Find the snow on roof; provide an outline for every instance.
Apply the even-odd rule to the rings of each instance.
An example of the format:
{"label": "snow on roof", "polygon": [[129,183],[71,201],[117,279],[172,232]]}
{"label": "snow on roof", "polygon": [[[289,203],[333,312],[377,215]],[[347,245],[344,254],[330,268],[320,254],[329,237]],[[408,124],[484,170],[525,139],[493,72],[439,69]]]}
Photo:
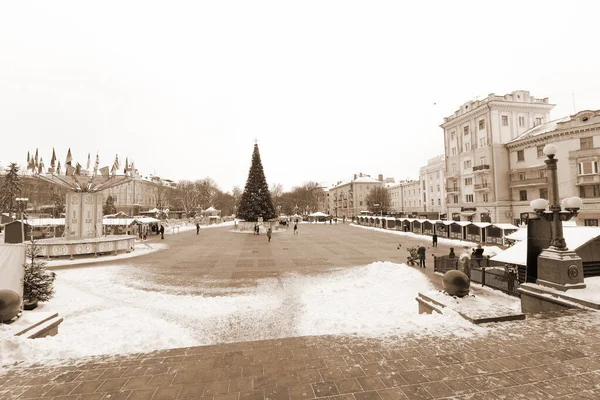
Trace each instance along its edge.
{"label": "snow on roof", "polygon": [[491,223],[483,222],[473,222],[472,224],[477,226],[481,228],[484,228],[491,225]]}
{"label": "snow on roof", "polygon": [[378,180],[368,176],[363,176],[361,177],[357,177],[354,181],[354,182],[361,183],[382,183],[382,182]]}
{"label": "snow on roof", "polygon": [[[600,227],[586,227],[578,226],[576,227],[566,227],[563,229],[563,233],[567,246],[571,250],[576,250],[598,237],[600,237]],[[522,235],[525,231],[525,238],[506,250],[491,258],[492,260],[519,265],[526,265],[527,261],[527,252],[526,227],[517,231]]]}
{"label": "snow on roof", "polygon": [[103,225],[110,225],[108,226],[115,225],[121,225],[128,226],[134,223],[135,219],[133,218],[103,218]]}
{"label": "snow on roof", "polygon": [[494,223],[490,225],[492,225],[499,228],[504,230],[508,229],[512,229],[517,230],[520,228],[510,223]]}
{"label": "snow on roof", "polygon": [[464,227],[465,226],[472,224],[472,222],[468,221],[451,221],[451,223],[455,223],[456,224]]}
{"label": "snow on roof", "polygon": [[322,217],[327,216],[329,215],[322,212],[319,211],[309,214],[309,216],[316,217]]}
{"label": "snow on roof", "polygon": [[[527,226],[523,227],[524,228],[519,228],[514,232],[506,236],[505,238],[510,240],[519,241],[523,241],[527,239]],[[566,229],[576,228],[598,228],[596,227],[584,227],[573,225],[574,221],[563,221],[563,234]],[[501,224],[493,224],[496,225],[503,225]]]}
{"label": "snow on roof", "polygon": [[[24,224],[27,225],[34,227],[49,226],[58,226],[65,225],[65,219],[63,218],[32,218],[34,219],[29,219],[24,221]],[[12,222],[20,222],[20,220],[16,220]]]}
{"label": "snow on roof", "polygon": [[565,117],[561,118],[551,121],[545,123],[534,127],[528,130],[508,143],[513,143],[520,140],[540,135],[551,132],[557,129],[558,123],[569,121],[571,119],[570,115]]}
{"label": "snow on roof", "polygon": [[203,211],[208,212],[210,212],[219,211],[217,210],[213,207],[212,206]]}

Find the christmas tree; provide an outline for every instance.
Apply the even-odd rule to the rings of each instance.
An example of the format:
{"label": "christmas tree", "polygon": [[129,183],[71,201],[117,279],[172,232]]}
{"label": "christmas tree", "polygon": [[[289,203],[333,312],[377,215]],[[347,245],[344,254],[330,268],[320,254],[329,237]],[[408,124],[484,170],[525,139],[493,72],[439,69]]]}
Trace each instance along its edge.
{"label": "christmas tree", "polygon": [[238,217],[247,221],[256,222],[260,216],[266,221],[275,218],[276,215],[268,185],[265,178],[259,152],[258,145],[255,143],[252,157],[252,161],[248,177],[244,191],[241,197],[237,215]]}
{"label": "christmas tree", "polygon": [[54,294],[54,288],[53,283],[55,279],[55,272],[45,270],[45,261],[37,258],[42,249],[32,240],[30,245],[27,246],[26,254],[28,259],[24,266],[25,270],[23,281],[24,285],[23,296],[24,300],[31,302],[40,301],[44,302],[50,300]]}

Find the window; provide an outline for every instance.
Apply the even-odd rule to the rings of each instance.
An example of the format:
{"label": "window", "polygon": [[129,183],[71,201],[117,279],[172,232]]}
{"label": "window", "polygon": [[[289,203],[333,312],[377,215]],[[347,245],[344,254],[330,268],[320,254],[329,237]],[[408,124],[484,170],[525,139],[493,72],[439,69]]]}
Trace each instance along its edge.
{"label": "window", "polygon": [[539,117],[536,117],[535,122],[535,126],[537,126],[543,124],[543,118]]}
{"label": "window", "polygon": [[485,122],[482,118],[481,121],[480,119],[478,123],[479,125],[479,130],[481,130],[485,129]]}
{"label": "window", "polygon": [[466,195],[465,196],[465,202],[470,203],[474,202],[473,201],[473,194],[468,194]]}
{"label": "window", "polygon": [[520,181],[524,181],[525,179],[525,173],[519,173],[519,179]]}
{"label": "window", "polygon": [[594,198],[599,197],[600,192],[599,190],[600,188],[596,185],[588,185],[584,186],[580,186],[580,197],[583,198]]}
{"label": "window", "polygon": [[483,193],[482,197],[482,201],[485,203],[487,203],[489,200],[488,193]]}
{"label": "window", "polygon": [[441,205],[441,199],[438,199],[438,206]]}
{"label": "window", "polygon": [[464,168],[466,169],[471,168],[471,160],[465,160],[464,163]]}
{"label": "window", "polygon": [[458,195],[454,195],[453,197],[453,201],[454,203],[458,203],[459,202],[458,197]]}
{"label": "window", "polygon": [[465,186],[469,186],[473,184],[473,179],[471,178],[465,178],[464,183],[465,181]]}
{"label": "window", "polygon": [[465,126],[463,129],[464,135],[468,135],[469,133],[469,126]]}
{"label": "window", "polygon": [[482,157],[480,157],[480,165],[486,165],[486,157],[484,156]]}
{"label": "window", "polygon": [[434,199],[431,199],[431,204],[433,207],[434,203]]}
{"label": "window", "polygon": [[520,201],[527,201],[527,191],[525,190],[520,190],[519,193],[519,197]]}
{"label": "window", "polygon": [[437,185],[437,192],[440,192],[440,185]]}
{"label": "window", "polygon": [[588,149],[592,149],[593,147],[593,137],[588,137],[584,138],[580,138],[580,148],[581,150]]}
{"label": "window", "polygon": [[464,145],[464,151],[466,152],[471,150],[470,144],[471,143],[467,142]]}
{"label": "window", "polygon": [[452,172],[455,173],[457,172],[457,164],[452,164]]}
{"label": "window", "polygon": [[592,174],[594,174],[598,172],[597,163],[597,161],[585,161],[587,162],[582,162],[578,164],[579,166],[579,175]]}
{"label": "window", "polygon": [[485,147],[487,141],[485,137],[481,137],[479,141],[480,147]]}
{"label": "window", "polygon": [[539,197],[544,199],[548,200],[548,188],[543,188],[539,189]]}
{"label": "window", "polygon": [[453,156],[457,154],[456,149],[454,146],[451,150],[451,153]]}
{"label": "window", "polygon": [[502,117],[502,126],[508,126],[508,116],[504,115]]}
{"label": "window", "polygon": [[537,157],[540,158],[544,157],[543,151],[544,145],[538,145],[537,148]]}
{"label": "window", "polygon": [[454,140],[456,136],[454,131],[453,130],[450,134],[451,140]]}
{"label": "window", "polygon": [[359,204],[361,206],[363,206],[363,201],[360,201]]}
{"label": "window", "polygon": [[539,177],[541,178],[545,178],[546,176],[546,170],[540,170],[538,173]]}
{"label": "window", "polygon": [[517,161],[519,162],[524,161],[524,150],[518,150],[517,153]]}
{"label": "window", "polygon": [[430,186],[430,193],[433,193],[433,186]]}
{"label": "window", "polygon": [[598,219],[584,219],[584,225],[587,226],[599,226],[598,223]]}
{"label": "window", "polygon": [[519,127],[524,127],[525,125],[525,117],[521,116],[519,116],[518,119]]}

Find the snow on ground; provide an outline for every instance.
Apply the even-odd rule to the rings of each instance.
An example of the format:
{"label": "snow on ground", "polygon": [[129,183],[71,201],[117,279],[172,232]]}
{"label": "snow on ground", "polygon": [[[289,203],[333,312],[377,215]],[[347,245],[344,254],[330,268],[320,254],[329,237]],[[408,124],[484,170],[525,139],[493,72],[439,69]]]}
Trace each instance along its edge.
{"label": "snow on ground", "polygon": [[255,281],[250,285],[222,296],[177,294],[178,287],[163,287],[158,292],[152,283],[139,282],[129,283],[128,269],[120,267],[103,267],[57,271],[56,296],[51,302],[38,307],[38,311],[57,311],[64,319],[57,336],[31,340],[13,337],[5,326],[0,325],[0,365],[17,361],[59,363],[58,358],[133,352],[145,352],[159,349],[294,336],[355,333],[362,336],[379,337],[401,334],[470,335],[488,332],[490,328],[476,327],[449,310],[444,314],[418,314],[417,292],[434,290],[426,276],[406,265],[387,262],[376,262],[369,265],[334,271],[310,276],[293,274]]}
{"label": "snow on ground", "polygon": [[97,257],[97,258],[92,255],[88,255],[76,258],[72,260],[65,258],[46,261],[46,268],[50,269],[68,266],[75,266],[85,264],[100,262],[110,262],[144,255],[161,250],[167,249],[169,246],[163,243],[148,243],[147,245],[141,242],[135,242],[135,251],[128,253],[119,253],[116,255],[105,255]]}
{"label": "snow on ground", "polygon": [[[418,240],[422,240],[424,244],[430,245],[432,241],[432,237],[428,235],[422,235],[409,232],[405,232],[401,231],[384,229],[375,227],[368,227],[360,225],[351,224],[351,226],[374,231],[383,232],[396,235],[403,236]],[[478,243],[446,238],[438,237],[438,244],[444,244],[450,246],[454,246],[457,256],[461,253],[462,247],[467,247],[471,248],[476,247]],[[492,256],[503,251],[505,251],[496,246],[481,246],[484,250],[484,255]]]}
{"label": "snow on ground", "polygon": [[[187,221],[175,222],[171,221],[171,222],[165,225],[165,234],[175,234],[190,231],[196,231],[196,224]],[[201,229],[206,229],[222,227],[230,226],[234,226],[234,221],[221,222],[221,223],[206,225],[200,225]]]}

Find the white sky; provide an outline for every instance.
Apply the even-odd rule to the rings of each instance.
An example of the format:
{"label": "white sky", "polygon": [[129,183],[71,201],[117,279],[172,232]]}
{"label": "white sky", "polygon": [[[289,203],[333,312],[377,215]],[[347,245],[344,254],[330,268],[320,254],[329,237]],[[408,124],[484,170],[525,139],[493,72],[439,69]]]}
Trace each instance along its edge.
{"label": "white sky", "polygon": [[39,148],[47,166],[54,146],[63,164],[68,146],[84,167],[88,153],[100,152],[101,165],[112,165],[116,153],[134,160],[139,170],[174,179],[212,178],[225,190],[245,185],[255,137],[258,141],[268,184],[283,183],[285,190],[309,180],[333,182],[351,178],[355,172],[414,179],[427,159],[443,152],[441,121],[470,99],[524,89],[555,104],[552,119],[573,113],[573,92],[577,111],[600,108],[600,91],[597,18],[599,7],[594,2],[502,1],[488,7],[487,2],[311,1],[291,2],[275,1],[150,2],[8,1],[0,3],[0,165],[13,160],[24,164],[27,152]]}

